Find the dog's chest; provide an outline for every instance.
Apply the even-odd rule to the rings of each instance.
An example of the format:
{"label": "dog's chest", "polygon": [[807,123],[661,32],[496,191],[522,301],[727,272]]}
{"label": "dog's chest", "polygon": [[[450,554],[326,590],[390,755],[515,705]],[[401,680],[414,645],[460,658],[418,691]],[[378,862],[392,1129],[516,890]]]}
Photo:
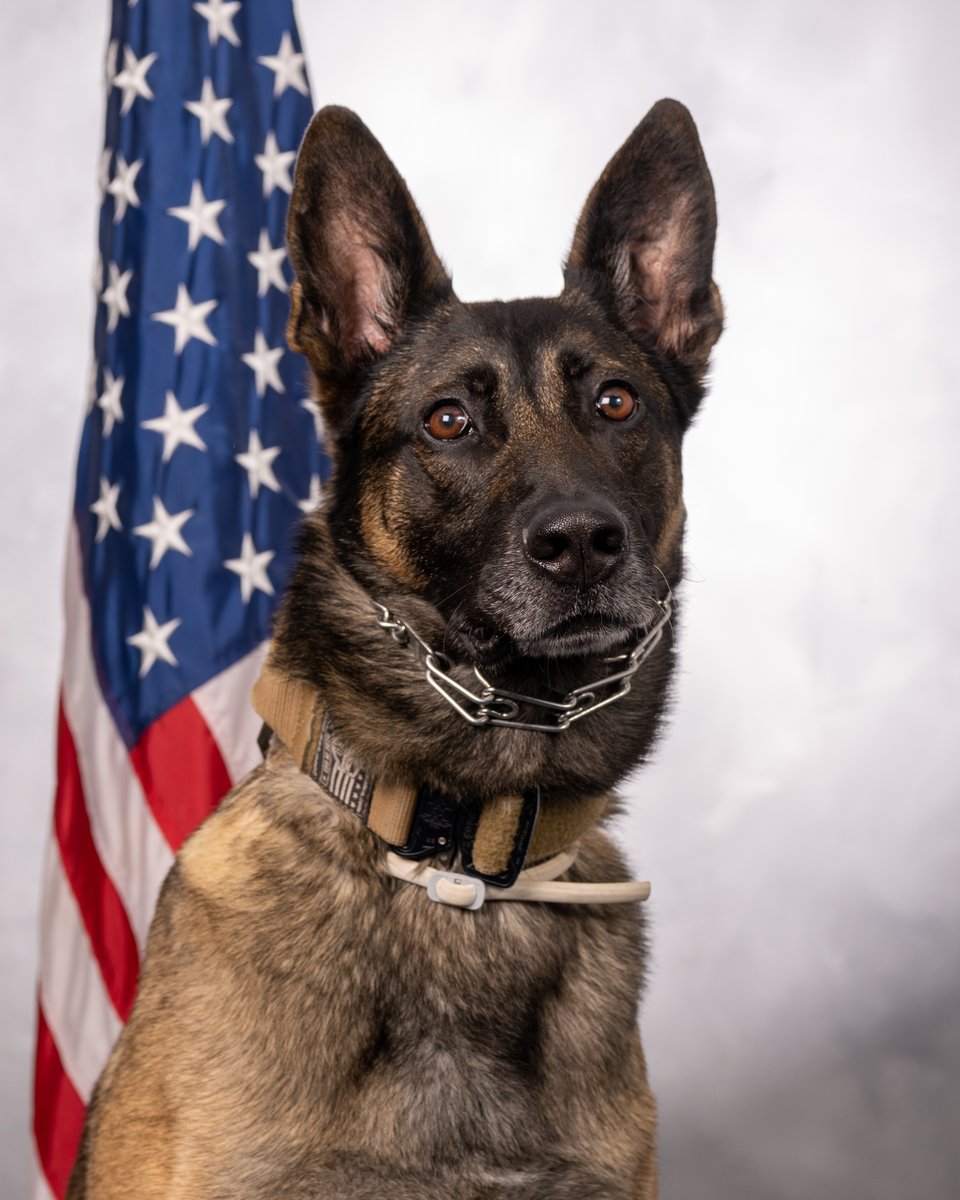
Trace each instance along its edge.
{"label": "dog's chest", "polygon": [[[222,1081],[233,1089],[256,1077],[263,1106],[278,1113],[288,1109],[298,1142],[345,1144],[359,1141],[386,1155],[439,1160],[487,1145],[513,1146],[520,1157],[540,1152],[562,1135],[567,1103],[556,1103],[573,1088],[592,1100],[615,1095],[624,1072],[635,1068],[623,1050],[635,1037],[635,1012],[640,983],[641,935],[633,906],[596,907],[501,904],[470,912],[434,904],[421,888],[387,879],[370,863],[367,836],[349,841],[354,827],[338,816],[314,828],[312,809],[289,807],[286,816],[257,839],[239,910],[219,905],[218,968],[229,973],[229,1012],[222,1014],[225,1036],[237,1037],[236,1079]],[[242,803],[223,815],[225,821],[244,822]],[[305,842],[315,845],[312,857],[302,853]],[[317,803],[297,782],[296,792]]]}

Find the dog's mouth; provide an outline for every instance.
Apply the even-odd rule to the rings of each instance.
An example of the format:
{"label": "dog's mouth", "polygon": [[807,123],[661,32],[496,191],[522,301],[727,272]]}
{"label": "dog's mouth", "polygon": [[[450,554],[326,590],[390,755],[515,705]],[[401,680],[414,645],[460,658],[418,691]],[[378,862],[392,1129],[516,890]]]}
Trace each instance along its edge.
{"label": "dog's mouth", "polygon": [[564,656],[605,653],[619,646],[634,631],[635,626],[609,614],[588,611],[573,615],[556,623],[537,635],[525,640],[521,645],[522,651],[529,656]]}
{"label": "dog's mouth", "polygon": [[602,654],[619,647],[634,630],[634,626],[608,614],[588,611],[570,616],[534,634],[520,637],[497,628],[486,620],[462,617],[449,625],[447,646],[483,668],[499,665],[515,657],[536,658]]}

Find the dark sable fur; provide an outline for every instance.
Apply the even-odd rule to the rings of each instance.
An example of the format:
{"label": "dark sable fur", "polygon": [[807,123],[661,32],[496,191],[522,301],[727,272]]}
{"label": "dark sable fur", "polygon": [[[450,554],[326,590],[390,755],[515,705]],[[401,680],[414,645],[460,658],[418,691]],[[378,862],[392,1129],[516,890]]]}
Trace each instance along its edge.
{"label": "dark sable fur", "polygon": [[[296,274],[288,337],[309,358],[337,467],[322,510],[304,522],[298,563],[279,616],[274,657],[291,673],[321,687],[340,734],[376,776],[424,780],[476,797],[541,785],[543,795],[607,791],[648,753],[662,712],[673,658],[672,630],[638,675],[630,696],[557,736],[465,725],[426,684],[416,658],[376,627],[370,595],[390,607],[451,658],[465,683],[475,661],[512,691],[558,695],[604,672],[599,662],[656,615],[655,598],[681,580],[681,438],[700,401],[707,358],[722,318],[711,269],[715,217],[711,181],[687,110],[663,100],[638,127],[594,187],[577,229],[560,298],[463,305],[457,298],[403,182],[369,131],[346,109],[325,109],[314,119],[301,151],[287,234]],[[383,845],[317,789],[279,746],[184,846],[161,894],[135,1010],[96,1090],[69,1196],[287,1198],[647,1200],[656,1195],[655,1116],[635,1021],[643,967],[643,925],[635,906],[490,905],[475,914],[443,907],[382,872]],[[615,510],[626,540],[609,577],[558,582],[524,550],[528,532],[558,501],[590,512]],[[624,863],[604,830],[589,831],[569,879],[600,882],[627,878]],[[463,406],[472,422],[468,436],[441,444],[425,433],[424,418],[441,399]],[[639,414],[618,426],[596,413],[597,390],[615,379],[639,399]]]}

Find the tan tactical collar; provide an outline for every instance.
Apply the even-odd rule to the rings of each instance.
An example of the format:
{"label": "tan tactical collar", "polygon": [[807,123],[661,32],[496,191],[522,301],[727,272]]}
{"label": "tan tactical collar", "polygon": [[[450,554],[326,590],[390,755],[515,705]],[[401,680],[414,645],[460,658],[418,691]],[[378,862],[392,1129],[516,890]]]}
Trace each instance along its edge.
{"label": "tan tactical collar", "polygon": [[371,777],[336,735],[320,694],[312,685],[283,673],[267,661],[251,694],[255,710],[293,756],[301,770],[317,782],[331,797],[354,814],[401,856],[410,858],[459,853],[461,872],[499,887],[511,887],[526,863],[543,862],[576,842],[601,816],[608,802],[605,794],[574,798],[551,794],[548,805],[540,806],[538,788],[519,794],[472,799],[452,797],[428,785]]}

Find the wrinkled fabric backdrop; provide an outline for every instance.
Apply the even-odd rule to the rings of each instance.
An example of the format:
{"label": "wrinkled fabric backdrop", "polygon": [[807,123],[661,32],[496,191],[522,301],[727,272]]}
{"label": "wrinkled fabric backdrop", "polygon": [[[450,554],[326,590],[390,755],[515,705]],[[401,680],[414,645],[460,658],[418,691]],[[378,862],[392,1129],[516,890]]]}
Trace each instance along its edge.
{"label": "wrinkled fabric backdrop", "polygon": [[[329,3],[301,0],[298,10],[317,103],[343,102],[359,111],[405,174],[464,300],[555,292],[577,212],[597,173],[655,99],[680,97],[695,115],[716,183],[721,221],[715,273],[725,296],[728,327],[715,355],[712,393],[687,443],[688,566],[675,708],[653,764],[631,781],[621,833],[637,871],[654,882],[652,971],[640,1018],[660,1111],[664,1198],[948,1200],[960,1179],[960,819],[958,815],[958,388],[956,295],[960,9],[947,3],[811,0],[801,4],[509,0]],[[106,0],[35,0],[0,13],[0,174],[2,393],[2,861],[0,865],[0,1193],[12,1199],[26,1191],[39,879],[52,797],[54,720],[61,634],[59,589],[72,473],[90,356],[97,164],[102,128],[100,81],[107,28]]]}

